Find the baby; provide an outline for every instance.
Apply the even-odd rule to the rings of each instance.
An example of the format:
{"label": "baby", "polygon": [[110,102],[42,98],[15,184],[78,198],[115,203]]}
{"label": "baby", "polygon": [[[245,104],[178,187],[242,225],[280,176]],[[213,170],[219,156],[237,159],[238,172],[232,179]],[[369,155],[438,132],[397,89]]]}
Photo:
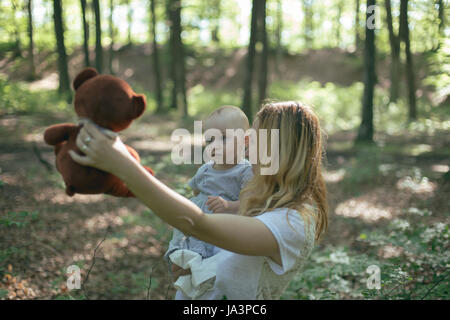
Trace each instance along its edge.
{"label": "baby", "polygon": [[[244,157],[244,153],[238,151],[237,137],[226,137],[226,129],[241,129],[244,133],[249,127],[249,120],[239,107],[231,106],[222,106],[210,114],[203,125],[205,132],[209,129],[219,129],[222,134],[222,141],[216,142],[222,146],[222,153],[219,148],[213,148],[211,155],[217,161],[211,160],[200,167],[194,176],[188,183],[194,193],[194,197],[190,199],[206,213],[237,213],[239,209],[239,195],[241,190],[253,176],[251,164]],[[210,258],[216,255],[221,249],[192,237],[187,237],[180,231],[175,228],[165,258],[171,267],[172,262],[183,269],[190,268],[192,275],[180,277],[174,286],[181,291],[185,297],[194,298],[207,290],[206,282],[215,276],[215,260]],[[227,150],[233,150],[233,162],[226,158]],[[207,144],[214,142],[209,136],[205,135]],[[248,140],[245,140],[245,145],[248,146]],[[176,296],[180,298],[179,291]],[[198,271],[196,274],[196,266]]]}

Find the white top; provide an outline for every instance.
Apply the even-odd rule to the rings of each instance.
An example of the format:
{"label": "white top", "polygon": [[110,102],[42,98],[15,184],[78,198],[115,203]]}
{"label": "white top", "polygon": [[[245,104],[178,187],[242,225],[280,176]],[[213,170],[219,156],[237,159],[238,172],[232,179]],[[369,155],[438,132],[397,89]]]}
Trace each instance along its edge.
{"label": "white top", "polygon": [[216,280],[213,288],[200,298],[202,299],[226,299],[230,300],[245,299],[279,299],[281,295],[294,277],[303,267],[313,248],[315,235],[315,221],[311,219],[310,223],[305,224],[301,215],[298,211],[281,208],[254,217],[265,224],[277,240],[279,246],[282,264],[278,264],[268,257],[243,255],[224,250],[221,251],[221,257],[218,262],[216,273]]}

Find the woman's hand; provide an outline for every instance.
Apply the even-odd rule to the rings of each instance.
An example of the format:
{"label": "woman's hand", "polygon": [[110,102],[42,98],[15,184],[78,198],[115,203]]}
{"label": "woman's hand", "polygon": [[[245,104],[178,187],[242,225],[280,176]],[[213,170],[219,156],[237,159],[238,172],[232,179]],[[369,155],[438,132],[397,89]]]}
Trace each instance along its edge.
{"label": "woman's hand", "polygon": [[180,276],[188,275],[191,274],[191,270],[189,269],[183,269],[180,267],[174,264],[172,264],[171,270],[174,278],[174,282],[176,282]]}
{"label": "woman's hand", "polygon": [[74,161],[82,165],[94,167],[108,172],[117,174],[120,168],[128,161],[136,161],[130,154],[127,149],[118,136],[114,138],[113,137],[102,132],[91,122],[84,122],[83,126],[78,134],[76,141],[77,146],[86,156],[81,156],[73,150],[68,151]]}

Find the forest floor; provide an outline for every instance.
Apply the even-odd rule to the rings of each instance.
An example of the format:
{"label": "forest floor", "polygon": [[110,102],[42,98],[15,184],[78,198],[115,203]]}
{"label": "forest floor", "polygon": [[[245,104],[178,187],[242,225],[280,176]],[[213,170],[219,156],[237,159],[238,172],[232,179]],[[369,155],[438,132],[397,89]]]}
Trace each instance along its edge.
{"label": "forest floor", "polygon": [[[5,299],[59,299],[68,298],[111,299],[171,299],[175,293],[163,258],[172,230],[135,199],[120,199],[103,195],[76,195],[70,198],[65,194],[62,180],[53,166],[54,160],[53,150],[42,141],[42,134],[46,127],[54,123],[66,121],[67,114],[13,115],[0,117],[0,291]],[[386,136],[379,133],[376,140],[383,142],[377,146],[357,150],[353,145],[354,133],[340,132],[329,136],[325,177],[329,190],[330,216],[329,230],[317,250],[321,250],[328,245],[348,247],[356,251],[365,249],[359,247],[357,240],[362,231],[382,229],[394,218],[406,215],[408,208],[426,208],[434,213],[429,220],[448,222],[449,194],[450,186],[440,178],[448,169],[450,138],[444,131],[433,136],[415,135]],[[175,166],[170,160],[170,132],[180,124],[168,116],[155,116],[146,114],[123,133],[124,141],[138,150],[144,163],[154,168],[157,177],[176,190],[185,194],[184,185],[196,170],[190,165]],[[74,264],[80,267],[83,281],[90,270],[84,290],[68,291],[66,268]]]}

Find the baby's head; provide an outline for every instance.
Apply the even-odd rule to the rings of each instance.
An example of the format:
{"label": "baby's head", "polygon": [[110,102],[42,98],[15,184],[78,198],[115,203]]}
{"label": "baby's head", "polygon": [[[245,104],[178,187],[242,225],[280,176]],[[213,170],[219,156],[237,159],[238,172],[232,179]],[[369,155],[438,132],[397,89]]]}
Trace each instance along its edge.
{"label": "baby's head", "polygon": [[[215,137],[207,133],[209,129],[217,129],[222,133],[223,153],[222,153],[216,148],[212,151],[211,155],[216,158],[221,158],[223,164],[230,163],[230,159],[226,162],[225,156],[228,149],[233,148],[234,154],[233,164],[237,164],[242,159],[243,155],[239,153],[239,145],[242,141],[246,147],[248,143],[248,138],[244,139],[242,135],[237,135],[232,139],[226,136],[227,130],[228,129],[234,130],[235,133],[245,133],[249,128],[249,122],[247,117],[241,109],[235,106],[227,105],[220,107],[211,113],[203,123],[203,128],[205,131],[205,138],[208,145],[214,141]],[[240,137],[243,140],[238,141]]]}

